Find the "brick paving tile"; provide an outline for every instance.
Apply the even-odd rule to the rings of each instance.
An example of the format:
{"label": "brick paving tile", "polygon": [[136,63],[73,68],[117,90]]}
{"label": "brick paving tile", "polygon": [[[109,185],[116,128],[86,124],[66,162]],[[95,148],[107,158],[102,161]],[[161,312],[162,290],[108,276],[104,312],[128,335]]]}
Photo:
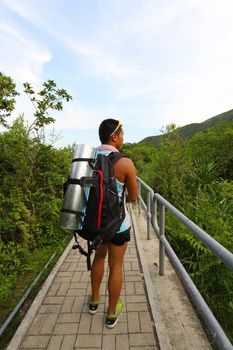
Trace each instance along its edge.
{"label": "brick paving tile", "polygon": [[61,343],[62,345],[63,336],[61,335],[55,335],[51,336],[48,346],[47,350],[56,350],[60,349]]}
{"label": "brick paving tile", "polygon": [[81,315],[80,313],[62,313],[64,314],[59,314],[58,316],[57,323],[79,323],[79,322]]}
{"label": "brick paving tile", "polygon": [[141,283],[143,276],[143,275],[140,271],[126,270],[125,271],[125,277],[126,275],[128,279],[130,276],[136,276],[140,277],[140,280],[139,280]]}
{"label": "brick paving tile", "polygon": [[71,296],[66,296],[64,299],[63,305],[62,305],[61,309],[61,313],[67,313],[71,312],[71,310],[73,306],[75,299],[75,297]]}
{"label": "brick paving tile", "polygon": [[76,346],[79,350],[82,346],[84,348],[88,347],[92,349],[96,348],[101,348],[102,339],[102,335],[90,335],[92,336],[84,335],[78,335],[77,338],[75,345],[75,348]]}
{"label": "brick paving tile", "polygon": [[132,270],[136,270],[140,271],[140,267],[138,261],[133,261],[132,264]]}
{"label": "brick paving tile", "polygon": [[92,319],[91,315],[86,313],[87,314],[82,314],[80,320],[79,328],[78,329],[78,333],[81,334],[89,334],[90,332],[90,328]]}
{"label": "brick paving tile", "polygon": [[70,284],[70,288],[73,289],[86,289],[88,286],[88,282],[71,282]]}
{"label": "brick paving tile", "polygon": [[147,303],[147,299],[145,295],[131,295],[126,297],[127,303]]}
{"label": "brick paving tile", "polygon": [[85,297],[83,296],[78,297],[80,296],[76,297],[75,297],[72,309],[72,312],[78,313],[76,312],[81,312],[83,307]]}
{"label": "brick paving tile", "polygon": [[82,272],[82,275],[80,281],[83,282],[89,282],[90,280],[90,273],[86,272]]}
{"label": "brick paving tile", "polygon": [[56,295],[59,296],[64,296],[66,295],[69,288],[70,283],[64,282],[66,283],[61,283]]}
{"label": "brick paving tile", "polygon": [[72,278],[70,282],[72,283],[75,282],[79,282],[81,279],[83,273],[80,271],[78,271],[74,273]]}
{"label": "brick paving tile", "polygon": [[60,349],[58,350],[73,350],[75,345],[76,335],[65,335],[63,339],[63,341]]}
{"label": "brick paving tile", "polygon": [[134,282],[127,282],[126,280],[125,285],[125,294],[127,295],[131,295],[135,293],[135,287]]}
{"label": "brick paving tile", "polygon": [[56,324],[53,330],[53,334],[61,335],[72,334],[77,334],[77,332],[79,325],[78,323],[69,323],[71,324],[65,323],[58,323],[60,324]]}
{"label": "brick paving tile", "polygon": [[93,334],[102,334],[103,325],[104,319],[104,314],[99,312],[93,316],[89,315],[90,318],[91,316],[91,326],[90,333]]}
{"label": "brick paving tile", "polygon": [[54,313],[52,314],[59,313],[61,309],[61,305],[41,305],[41,306],[38,311],[38,313],[43,313],[47,314]]}
{"label": "brick paving tile", "polygon": [[56,276],[59,277],[72,277],[74,274],[74,272],[66,271],[59,271]]}
{"label": "brick paving tile", "polygon": [[153,324],[151,320],[150,314],[147,312],[142,312],[144,311],[140,312],[139,313],[139,317],[141,329],[141,332],[152,332],[153,330]]}
{"label": "brick paving tile", "polygon": [[132,348],[130,345],[130,350],[153,350],[158,349],[154,346],[150,346],[136,347],[133,346]]}
{"label": "brick paving tile", "polygon": [[75,257],[77,256],[73,256],[69,254],[68,255],[65,260],[65,262],[69,263],[73,262],[77,262],[80,260]]}
{"label": "brick paving tile", "polygon": [[129,339],[128,334],[122,335],[123,334],[119,335],[116,335],[116,350],[123,350],[121,349],[128,350],[129,348]]}
{"label": "brick paving tile", "polygon": [[67,271],[69,267],[70,263],[66,260],[66,262],[63,262],[60,268],[60,271]]}
{"label": "brick paving tile", "polygon": [[55,283],[64,282],[71,282],[72,278],[72,276],[65,276],[61,277],[55,277],[54,280]]}
{"label": "brick paving tile", "polygon": [[77,289],[79,288],[72,289],[70,288],[67,292],[67,294],[65,295],[70,296],[85,296],[86,294],[86,289]]}
{"label": "brick paving tile", "polygon": [[78,265],[76,269],[76,271],[83,272],[87,270],[86,264],[85,266],[82,266]]}
{"label": "brick paving tile", "polygon": [[128,303],[127,306],[127,311],[148,311],[148,304],[146,303]]}
{"label": "brick paving tile", "polygon": [[61,283],[53,283],[50,288],[47,294],[47,296],[56,296],[56,295]]}
{"label": "brick paving tile", "polygon": [[97,350],[102,350],[102,347],[88,348],[90,347],[80,347],[82,348],[78,347],[79,348],[75,347],[74,350],[94,350],[92,349]]}
{"label": "brick paving tile", "polygon": [[[134,275],[128,275],[127,272],[126,270],[126,272],[125,277],[128,282],[133,282],[142,281],[142,276],[137,274],[138,275],[132,274]],[[130,270],[129,272],[131,272]]]}
{"label": "brick paving tile", "polygon": [[[89,315],[89,307],[87,303],[84,303],[82,309],[82,313],[85,314],[83,313],[88,313]],[[99,307],[99,311],[103,311],[101,309],[101,304]]]}
{"label": "brick paving tile", "polygon": [[55,326],[56,320],[58,316],[57,314],[49,314],[46,319],[42,327],[41,328],[40,333],[41,335],[48,334],[52,334],[54,326]]}
{"label": "brick paving tile", "polygon": [[132,267],[131,262],[125,262],[124,265],[124,270],[132,270]]}
{"label": "brick paving tile", "polygon": [[[115,350],[116,336],[111,334],[107,335],[104,335],[103,338],[102,350]],[[123,348],[121,349],[123,350]]]}
{"label": "brick paving tile", "polygon": [[140,328],[139,317],[138,312],[129,312],[127,313],[128,323],[128,329],[130,333],[136,333],[140,332]]}
{"label": "brick paving tile", "polygon": [[149,345],[150,346],[155,345],[155,340],[154,333],[144,333],[143,335],[140,333],[135,333],[133,334],[129,334],[129,342],[131,346],[145,346]]}
{"label": "brick paving tile", "polygon": [[58,305],[63,303],[64,299],[64,297],[62,296],[48,296],[44,298],[43,303],[44,304],[54,305],[58,304]]}
{"label": "brick paving tile", "polygon": [[138,282],[134,282],[135,292],[136,295],[141,294],[145,294],[145,292],[144,283]]}
{"label": "brick paving tile", "polygon": [[43,349],[47,348],[49,341],[50,337],[48,336],[42,336],[40,335],[36,336],[32,336],[28,335],[30,336],[26,336],[21,346],[21,349],[30,349],[30,350],[35,348],[42,349]]}
{"label": "brick paving tile", "polygon": [[68,268],[68,271],[73,272],[78,270],[76,270],[77,268],[77,264],[79,263],[75,262],[71,262]]}
{"label": "brick paving tile", "polygon": [[40,331],[41,328],[45,321],[48,316],[47,314],[37,314],[33,320],[33,321],[27,333],[29,335],[39,335]]}
{"label": "brick paving tile", "polygon": [[126,255],[124,259],[124,262],[136,262],[138,260],[136,256],[128,256]]}

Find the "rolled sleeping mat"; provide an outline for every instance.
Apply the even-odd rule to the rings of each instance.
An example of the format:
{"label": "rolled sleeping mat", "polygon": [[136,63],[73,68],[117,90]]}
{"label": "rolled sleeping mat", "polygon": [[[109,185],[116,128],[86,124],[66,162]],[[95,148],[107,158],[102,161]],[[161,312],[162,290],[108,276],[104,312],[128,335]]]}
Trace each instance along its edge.
{"label": "rolled sleeping mat", "polygon": [[[78,184],[69,183],[69,181],[66,189],[60,216],[59,227],[70,230],[77,230],[78,228],[84,213],[85,213],[85,205],[87,197],[89,193],[89,189],[85,189]],[[84,144],[78,144],[75,149],[73,155],[72,163],[69,176],[70,180],[77,180],[85,176],[92,176],[92,169],[90,165],[90,161],[94,161],[96,154],[96,149],[90,145]]]}

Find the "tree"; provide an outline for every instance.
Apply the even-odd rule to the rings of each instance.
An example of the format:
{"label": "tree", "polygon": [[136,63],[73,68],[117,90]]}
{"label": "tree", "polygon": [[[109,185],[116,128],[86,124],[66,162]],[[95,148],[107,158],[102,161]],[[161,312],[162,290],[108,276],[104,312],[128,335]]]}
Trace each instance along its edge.
{"label": "tree", "polygon": [[0,72],[0,125],[3,125],[4,127],[8,127],[8,125],[6,121],[6,118],[10,116],[12,111],[14,110],[15,102],[16,102],[14,97],[15,97],[20,94],[16,91],[16,85],[13,81],[12,78],[7,76]]}
{"label": "tree", "polygon": [[[32,103],[35,109],[34,118],[35,118],[33,122],[28,129],[28,134],[33,130],[37,132],[42,129],[47,125],[54,122],[55,120],[49,113],[50,110],[55,110],[59,111],[63,109],[62,100],[65,99],[68,103],[72,98],[72,96],[68,94],[65,89],[58,89],[56,84],[53,80],[49,80],[43,83],[44,88],[36,94],[32,87],[29,83],[23,83],[24,91],[28,96]],[[35,96],[38,95],[38,97]]]}

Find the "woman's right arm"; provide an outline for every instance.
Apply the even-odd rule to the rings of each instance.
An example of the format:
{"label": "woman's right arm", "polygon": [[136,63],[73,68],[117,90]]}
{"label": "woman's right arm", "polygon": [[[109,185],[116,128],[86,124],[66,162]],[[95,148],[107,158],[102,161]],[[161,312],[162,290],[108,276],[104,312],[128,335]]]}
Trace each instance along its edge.
{"label": "woman's right arm", "polygon": [[125,171],[126,169],[125,176],[125,183],[127,191],[126,200],[128,202],[133,202],[137,200],[138,195],[138,191],[136,175],[136,171],[135,167],[133,163],[130,159],[126,158],[125,160],[126,162]]}

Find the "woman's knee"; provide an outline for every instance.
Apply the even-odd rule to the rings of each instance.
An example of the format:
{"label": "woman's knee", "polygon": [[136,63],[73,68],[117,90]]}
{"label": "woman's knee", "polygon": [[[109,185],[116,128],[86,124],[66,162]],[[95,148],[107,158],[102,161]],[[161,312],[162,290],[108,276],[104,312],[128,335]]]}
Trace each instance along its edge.
{"label": "woman's knee", "polygon": [[127,247],[127,243],[123,244],[125,245],[118,246],[111,243],[110,242],[108,247],[109,259],[109,265],[122,265],[123,263],[125,252]]}
{"label": "woman's knee", "polygon": [[102,245],[96,250],[95,255],[95,259],[105,259],[105,258],[107,254],[107,246],[108,245],[104,244]]}

